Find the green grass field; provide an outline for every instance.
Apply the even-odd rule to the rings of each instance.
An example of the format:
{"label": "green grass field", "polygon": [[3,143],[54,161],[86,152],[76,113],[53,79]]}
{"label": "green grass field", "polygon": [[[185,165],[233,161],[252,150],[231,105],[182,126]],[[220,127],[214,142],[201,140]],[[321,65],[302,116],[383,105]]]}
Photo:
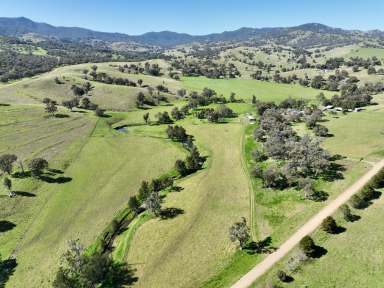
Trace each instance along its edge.
{"label": "green grass field", "polygon": [[[121,135],[109,129],[102,118],[93,132],[83,145],[76,147],[76,152],[68,161],[69,166],[60,177],[67,177],[67,182],[62,184],[50,183],[39,183],[35,180],[19,180],[16,187],[17,190],[33,193],[34,197],[21,197],[11,198],[5,197],[1,204],[5,208],[2,219],[16,224],[15,228],[2,234],[0,239],[1,253],[5,256],[14,251],[17,258],[18,264],[16,271],[9,281],[9,287],[25,287],[26,283],[32,287],[50,287],[49,281],[53,277],[60,256],[66,248],[67,240],[79,238],[86,245],[91,243],[118,210],[126,205],[129,196],[135,194],[142,179],[150,179],[170,170],[177,158],[183,157],[184,152],[164,138],[143,137],[130,133]],[[54,161],[52,167],[57,169],[60,163]]]}
{"label": "green grass field", "polygon": [[[230,93],[232,92],[236,93],[237,97],[249,101],[252,99],[252,95],[255,95],[257,99],[265,101],[281,101],[289,97],[306,99],[310,101],[315,99],[316,95],[318,95],[320,91],[312,88],[307,88],[297,85],[280,84],[255,80],[237,79],[224,80],[218,79],[211,79],[203,77],[184,77],[183,80],[184,87],[191,91],[200,91],[205,87],[213,89],[219,94],[223,94],[225,97],[229,97]],[[323,93],[328,96],[332,96],[334,93],[324,91]]]}
{"label": "green grass field", "polygon": [[[158,77],[120,73],[115,66],[123,63],[98,63],[99,70],[115,77],[143,79],[144,83],[153,86],[162,84],[170,88],[172,94],[167,95],[172,103],[147,110],[135,109],[136,94],[147,89],[104,84],[93,82],[92,101],[109,110],[110,118],[97,118],[93,112],[69,112],[61,108],[59,112],[70,117],[45,119],[41,100],[47,96],[60,102],[72,97],[71,84],[83,84],[82,70],[92,65],[86,64],[63,67],[35,77],[0,85],[0,103],[11,103],[11,106],[0,106],[0,153],[16,153],[24,162],[39,156],[47,158],[53,171],[50,178],[66,180],[59,184],[28,178],[14,180],[14,189],[20,196],[7,198],[5,188],[0,187],[0,218],[16,225],[0,235],[0,253],[5,257],[14,254],[19,265],[6,287],[50,287],[61,254],[65,251],[68,240],[79,238],[86,245],[91,244],[117,212],[126,205],[129,197],[136,193],[142,180],[149,180],[170,171],[176,159],[185,159],[186,152],[179,145],[165,138],[166,125],[144,125],[143,114],[149,111],[152,122],[156,120],[155,114],[186,103],[174,96],[177,89],[185,88],[189,91],[200,91],[206,86],[227,97],[233,92],[247,103],[231,103],[227,105],[238,113],[239,117],[220,124],[211,124],[190,116],[176,123],[186,128],[188,134],[193,135],[200,151],[208,158],[203,170],[177,181],[182,191],[167,194],[163,207],[180,209],[180,215],[169,219],[155,219],[144,213],[131,224],[115,241],[114,259],[127,261],[134,268],[139,279],[134,287],[227,287],[265,256],[249,255],[238,250],[228,237],[228,228],[243,215],[251,227],[254,240],[261,240],[271,236],[273,246],[278,246],[296,229],[370,168],[372,162],[382,158],[384,154],[384,131],[381,125],[384,113],[384,95],[374,97],[378,105],[371,106],[362,112],[334,116],[328,115],[323,123],[335,137],[324,138],[323,146],[332,153],[344,156],[339,162],[346,168],[344,178],[333,182],[317,181],[316,187],[329,195],[327,202],[305,201],[300,191],[293,189],[279,191],[262,188],[261,182],[248,176],[253,164],[251,152],[258,144],[253,141],[252,133],[255,125],[245,125],[242,114],[255,111],[250,102],[253,94],[260,100],[278,102],[289,97],[302,98],[314,102],[320,90],[298,86],[243,79],[222,80],[199,77],[185,77],[178,82],[165,75]],[[360,251],[372,251],[384,236],[378,233],[372,243],[358,243],[359,236],[379,229],[374,212],[378,214],[380,199],[375,205],[362,212],[362,220],[347,227],[347,232],[333,238],[315,234],[330,252],[314,265],[310,264],[297,275],[297,288],[309,283],[314,287],[331,287],[359,267],[353,261]],[[343,263],[343,271],[327,279],[320,273],[311,279],[311,275],[322,269],[331,272],[334,261]],[[373,262],[368,257],[362,260],[368,271],[376,271],[382,258],[378,255]],[[356,276],[345,282],[362,286],[364,277]],[[373,275],[369,283],[373,287],[383,279]],[[300,124],[295,127],[300,134],[308,132],[304,125]],[[113,128],[126,125],[127,133],[117,132]],[[153,60],[162,66],[165,70],[170,66],[162,60]],[[64,84],[55,84],[54,77],[64,80]],[[335,93],[323,91],[329,98]],[[345,245],[340,250],[338,239]],[[351,256],[343,257],[351,250]],[[262,281],[273,275],[267,274]]]}
{"label": "green grass field", "polygon": [[209,157],[207,167],[196,175],[191,176],[177,183],[183,190],[177,193],[172,193],[167,196],[165,207],[174,207],[184,210],[183,214],[169,220],[150,220],[139,228],[132,241],[127,261],[136,268],[139,280],[135,287],[197,287],[206,279],[218,272],[229,261],[231,256],[235,251],[235,245],[230,242],[228,236],[229,225],[243,216],[249,218],[249,199],[248,180],[241,163],[241,137],[243,129],[241,123],[233,123],[220,125],[205,124],[195,125],[188,123],[181,123],[196,140],[200,148]]}
{"label": "green grass field", "polygon": [[380,48],[363,48],[359,47],[351,50],[350,53],[346,54],[346,57],[359,57],[366,58],[375,56],[378,58],[382,60],[384,59],[384,49]]}

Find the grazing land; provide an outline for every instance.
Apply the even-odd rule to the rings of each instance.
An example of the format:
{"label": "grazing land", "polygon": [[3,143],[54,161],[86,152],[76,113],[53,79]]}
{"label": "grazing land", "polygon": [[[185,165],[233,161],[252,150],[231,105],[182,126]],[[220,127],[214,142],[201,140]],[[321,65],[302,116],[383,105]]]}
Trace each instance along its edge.
{"label": "grazing land", "polygon": [[[234,250],[227,236],[228,227],[227,223],[249,214],[248,202],[249,188],[248,180],[241,162],[241,135],[244,128],[240,122],[220,125],[204,124],[197,125],[182,123],[189,133],[195,137],[208,159],[207,167],[199,173],[177,183],[177,185],[183,187],[181,191],[168,196],[164,206],[181,208],[184,212],[177,217],[166,221],[160,220],[151,220],[142,225],[136,233],[132,241],[128,256],[128,263],[139,263],[133,266],[138,269],[139,280],[137,284],[138,287],[166,287],[170,285],[176,287],[195,287],[201,284],[201,280],[213,275],[227,263]],[[158,265],[162,265],[162,270],[157,269]],[[172,274],[177,270],[177,275]],[[227,177],[230,172],[231,178]]]}
{"label": "grazing land", "polygon": [[[3,205],[7,207],[14,205],[12,210],[7,213],[5,219],[17,225],[14,229],[2,235],[2,254],[6,255],[12,251],[18,256],[18,268],[10,283],[11,287],[24,287],[26,279],[30,279],[28,282],[35,287],[39,285],[47,287],[52,279],[43,275],[53,275],[58,258],[64,252],[68,239],[80,238],[83,243],[91,243],[106,224],[119,209],[126,203],[126,199],[138,189],[141,179],[150,178],[168,171],[172,166],[175,160],[183,154],[178,148],[162,139],[143,137],[132,135],[118,135],[100,120],[94,131],[86,140],[85,144],[77,149],[77,155],[70,160],[64,174],[68,182],[60,184],[40,183],[25,183],[20,179],[19,190],[31,192],[35,197],[19,197],[7,200]],[[9,241],[9,239],[18,239],[18,241]]]}
{"label": "grazing land", "polygon": [[[302,86],[271,83],[254,80],[240,79],[222,80],[224,79],[210,79],[202,77],[188,77],[183,79],[183,83],[186,88],[192,91],[194,90],[201,91],[205,86],[215,90],[218,94],[222,94],[228,98],[231,92],[233,92],[240,98],[250,101],[253,95],[258,99],[262,101],[275,101],[279,102],[289,97],[296,98],[301,98],[309,100],[314,100],[319,93],[316,89],[300,87]],[[332,93],[325,93],[331,97]]]}
{"label": "grazing land", "polygon": [[[210,288],[229,287],[274,252],[324,207],[333,207],[343,192],[384,159],[384,37],[377,31],[368,33],[336,29],[319,24],[306,24],[299,27],[258,29],[247,28],[220,34],[196,36],[166,32],[134,36],[67,29],[73,37],[56,27],[23,19],[15,20],[22,29],[1,29],[8,20],[0,19],[0,35],[7,31],[0,39],[0,287],[43,287],[66,288],[111,287],[193,287]],[[305,239],[294,238],[299,245],[290,250],[253,283],[253,287],[348,287],[363,286],[378,287],[383,280],[382,272],[383,254],[379,246],[384,237],[380,224],[384,172],[378,171],[377,175],[342,208],[324,222]],[[44,27],[36,32],[32,27]]]}

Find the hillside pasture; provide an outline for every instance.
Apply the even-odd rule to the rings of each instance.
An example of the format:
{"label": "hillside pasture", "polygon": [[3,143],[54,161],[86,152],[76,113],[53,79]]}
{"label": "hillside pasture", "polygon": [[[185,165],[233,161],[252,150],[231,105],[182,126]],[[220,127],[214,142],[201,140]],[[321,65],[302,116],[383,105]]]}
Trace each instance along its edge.
{"label": "hillside pasture", "polygon": [[[252,98],[252,95],[255,95],[257,99],[264,101],[274,101],[279,102],[289,97],[296,98],[302,98],[309,101],[314,100],[321,91],[315,89],[303,87],[299,85],[280,84],[255,80],[239,79],[231,79],[227,80],[221,79],[211,79],[203,77],[185,77],[182,79],[184,87],[191,91],[200,91],[205,87],[213,89],[219,94],[223,94],[225,97],[229,97],[230,93],[232,92],[236,93],[238,99],[243,99],[249,102]],[[327,96],[331,96],[335,93],[324,91],[323,93]]]}
{"label": "hillside pasture", "polygon": [[[46,97],[56,100],[60,105],[63,100],[68,100],[74,97],[71,87],[73,85],[83,85],[86,81],[82,72],[85,68],[89,70],[93,64],[82,64],[70,66],[61,67],[47,73],[0,86],[0,103],[40,103]],[[104,109],[122,111],[128,111],[136,108],[136,97],[139,92],[148,93],[147,89],[139,86],[133,87],[102,83],[93,81],[90,75],[88,78],[94,88],[89,95],[90,100]],[[180,82],[169,78],[137,74],[131,74],[119,72],[116,65],[122,65],[127,63],[102,63],[96,64],[98,67],[98,72],[105,72],[111,76],[125,78],[133,80],[143,79],[143,85],[148,85],[154,88],[158,85],[163,85],[169,88],[172,94],[168,93],[164,94],[170,101],[174,99],[176,91],[180,86]],[[62,84],[58,84],[54,81],[56,77],[60,80]]]}
{"label": "hillside pasture", "polygon": [[346,57],[355,57],[370,58],[375,56],[376,57],[380,60],[384,61],[384,49],[382,48],[366,48],[358,47],[354,49],[352,49],[347,55],[346,53]]}
{"label": "hillside pasture", "polygon": [[[176,159],[183,157],[184,152],[171,142],[163,138],[145,137],[113,131],[106,122],[108,118],[101,118],[92,134],[82,146],[75,147],[76,152],[67,164],[68,168],[57,172],[63,181],[51,183],[27,178],[18,180],[15,187],[19,191],[26,191],[22,195],[35,195],[30,197],[18,196],[14,198],[3,197],[2,205],[7,208],[1,218],[16,225],[12,230],[2,233],[0,240],[1,254],[8,257],[12,252],[17,258],[18,265],[15,273],[9,281],[9,287],[51,287],[50,282],[54,276],[61,255],[67,247],[67,240],[79,238],[85,245],[89,245],[112,218],[117,211],[126,205],[130,196],[136,193],[142,180],[154,178],[172,169]],[[60,163],[54,162],[51,168],[60,167]]]}
{"label": "hillside pasture", "polygon": [[241,123],[213,124],[206,124],[194,125],[185,120],[181,125],[186,128],[188,133],[194,136],[199,147],[204,155],[208,155],[207,166],[201,171],[177,182],[178,186],[183,187],[180,192],[168,194],[163,207],[182,209],[183,213],[174,218],[165,220],[150,220],[140,226],[132,239],[127,259],[137,270],[138,281],[134,287],[197,287],[224,267],[237,247],[229,241],[228,230],[231,224],[243,217],[249,218],[249,187],[248,180],[241,162],[241,141],[243,129]]}
{"label": "hillside pasture", "polygon": [[63,118],[59,117],[51,117],[47,118],[43,105],[11,105],[9,106],[0,106],[0,133],[2,141],[0,141],[0,154],[7,153],[12,153],[17,155],[20,159],[27,160],[33,157],[43,157],[49,160],[54,159],[65,150],[74,142],[86,138],[95,125],[96,117],[88,117],[87,113],[69,112],[63,109],[58,112],[59,115],[63,115]]}

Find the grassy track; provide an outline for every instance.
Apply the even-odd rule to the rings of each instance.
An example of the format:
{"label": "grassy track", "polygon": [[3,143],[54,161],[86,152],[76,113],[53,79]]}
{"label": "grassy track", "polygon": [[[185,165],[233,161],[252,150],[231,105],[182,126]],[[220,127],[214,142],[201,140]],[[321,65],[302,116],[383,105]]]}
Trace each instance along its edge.
{"label": "grassy track", "polygon": [[243,128],[240,123],[221,124],[215,125],[210,124],[192,125],[184,123],[188,133],[194,135],[202,150],[207,152],[209,156],[207,168],[200,172],[178,183],[183,189],[181,192],[168,194],[165,206],[182,209],[184,213],[172,219],[164,220],[150,220],[139,228],[131,244],[127,263],[133,264],[138,271],[139,280],[136,287],[197,287],[206,279],[214,274],[228,262],[236,247],[228,240],[228,229],[231,224],[243,216],[248,217],[249,213],[248,200],[248,182],[241,163],[241,136]]}

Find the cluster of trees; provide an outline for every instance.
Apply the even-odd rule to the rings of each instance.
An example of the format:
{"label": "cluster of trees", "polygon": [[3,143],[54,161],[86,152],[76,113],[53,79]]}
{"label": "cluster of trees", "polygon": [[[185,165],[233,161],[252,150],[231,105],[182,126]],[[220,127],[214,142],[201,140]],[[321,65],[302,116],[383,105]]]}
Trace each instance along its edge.
{"label": "cluster of trees", "polygon": [[108,254],[96,253],[88,255],[85,251],[84,247],[79,240],[73,240],[69,242],[69,249],[61,256],[61,263],[53,283],[53,287],[58,288],[89,287],[120,287],[131,284],[134,280],[132,270],[130,270],[127,263],[116,263]]}
{"label": "cluster of trees", "polygon": [[[94,88],[91,83],[87,81],[88,82],[83,83],[81,86],[74,84],[71,86],[71,90],[73,93],[75,97],[81,97],[85,95],[86,96],[90,96],[89,94]],[[58,78],[55,78],[55,82],[56,80]]]}
{"label": "cluster of trees", "polygon": [[369,69],[369,67],[377,66],[381,66],[382,63],[381,62],[376,56],[371,57],[373,58],[352,57],[348,59],[350,60],[345,61],[345,65],[346,65],[353,68],[356,72],[358,71],[360,67],[363,67],[365,69]]}
{"label": "cluster of trees", "polygon": [[128,73],[137,74],[142,73],[144,72],[144,68],[140,66],[142,65],[139,63],[138,65],[134,64],[129,64],[119,65],[118,68],[119,71],[124,73]]}
{"label": "cluster of trees", "polygon": [[19,40],[13,44],[17,44],[18,46],[31,47],[35,49],[40,48],[46,51],[46,55],[35,55],[31,53],[19,53],[16,49],[12,49],[12,44],[10,49],[2,49],[0,52],[0,81],[5,82],[15,79],[32,76],[41,73],[49,71],[56,67],[63,65],[70,65],[84,63],[92,63],[118,61],[135,60],[139,61],[159,57],[158,53],[133,51],[127,52],[121,51],[117,53],[104,45],[89,44],[72,41],[49,40],[36,43],[28,41]]}
{"label": "cluster of trees", "polygon": [[96,104],[92,102],[91,101],[88,96],[90,96],[89,92],[93,90],[94,88],[91,84],[91,83],[87,81],[83,85],[79,86],[75,84],[71,86],[71,89],[74,95],[75,96],[71,99],[62,101],[62,105],[66,108],[71,111],[75,108],[80,108],[88,110],[92,110],[95,111],[96,116],[103,117],[104,115],[105,110],[101,108]]}
{"label": "cluster of trees", "polygon": [[175,141],[181,142],[185,142],[188,140],[188,136],[185,129],[181,126],[176,126],[178,125],[173,126],[169,125],[167,128],[166,132],[168,137],[169,138]]}
{"label": "cluster of trees", "polygon": [[175,161],[175,168],[181,177],[192,173],[196,171],[201,169],[205,161],[205,158],[201,156],[196,146],[194,145],[192,136],[187,134],[185,128],[175,125],[177,126],[168,126],[167,131],[168,138],[169,138],[175,141],[181,142],[184,146],[189,152],[189,154],[184,161],[179,159]]}
{"label": "cluster of trees", "polygon": [[51,117],[55,116],[55,112],[56,113],[58,109],[57,107],[57,103],[56,101],[49,98],[45,98],[41,101],[45,104],[45,112]]}
{"label": "cluster of trees", "polygon": [[220,104],[217,108],[213,109],[214,108],[201,109],[197,111],[196,110],[196,114],[197,118],[202,119],[206,119],[210,122],[217,123],[221,121],[225,118],[229,118],[237,116],[236,115],[233,110],[228,107],[224,104]]}
{"label": "cluster of trees", "polygon": [[[13,176],[13,172],[15,164],[18,159],[17,155],[11,154],[4,154],[0,156],[0,170],[4,176],[3,181],[3,186],[8,190],[10,198],[11,197],[17,196],[12,189],[12,182],[11,177]],[[42,158],[34,158],[28,162],[28,167],[30,175],[37,178],[40,177],[44,170],[48,168],[48,161]],[[23,162],[19,159],[19,165],[22,175],[26,173],[24,169]]]}
{"label": "cluster of trees", "polygon": [[384,85],[380,83],[374,84],[367,84],[359,88],[354,82],[350,84],[346,84],[341,87],[340,91],[340,95],[335,95],[330,99],[328,99],[322,94],[319,95],[319,99],[323,105],[332,105],[336,107],[340,107],[345,110],[357,108],[366,106],[371,104],[372,97],[371,95],[384,91]]}
{"label": "cluster of trees", "polygon": [[234,103],[242,102],[244,101],[240,99],[236,99],[236,94],[232,92],[228,100],[222,95],[218,95],[216,91],[212,89],[208,88],[205,87],[201,93],[200,94],[195,91],[192,91],[189,96],[188,101],[188,106],[190,109],[194,109],[200,106],[205,106],[209,105],[213,103],[218,104],[225,104],[229,102]]}
{"label": "cluster of trees", "polygon": [[113,77],[104,72],[98,72],[92,73],[95,71],[92,71],[90,75],[93,77],[93,81],[101,82],[103,83],[110,84],[127,86],[136,87],[138,86],[138,83],[133,81],[126,78],[117,77]]}
{"label": "cluster of trees", "polygon": [[156,76],[161,76],[161,69],[159,65],[155,63],[153,64],[148,63],[150,62],[145,62],[144,67],[144,72],[149,75]]}
{"label": "cluster of trees", "polygon": [[22,54],[12,51],[0,51],[0,81],[5,82],[26,77],[30,77],[37,74],[46,72],[51,70],[58,65],[58,61],[56,58],[52,57],[39,56],[31,54]]}
{"label": "cluster of trees", "polygon": [[225,63],[217,63],[209,59],[207,60],[203,60],[187,61],[182,59],[180,60],[175,60],[171,63],[172,67],[176,69],[181,70],[184,76],[204,76],[209,78],[213,78],[217,79],[222,78],[234,78],[239,77],[242,75],[237,68],[233,63],[223,64]]}
{"label": "cluster of trees", "polygon": [[168,104],[168,98],[164,95],[160,93],[171,93],[167,87],[163,85],[158,85],[155,87],[157,92],[156,96],[155,93],[154,95],[155,90],[153,87],[149,86],[144,86],[148,89],[148,94],[146,95],[142,92],[141,91],[137,94],[136,99],[136,105],[138,108],[142,108],[146,105],[153,106],[159,105],[161,101],[167,102]]}
{"label": "cluster of trees", "polygon": [[161,210],[161,206],[162,200],[159,194],[160,191],[173,186],[173,178],[169,176],[164,177],[156,178],[150,182],[146,181],[142,181],[141,185],[136,195],[130,197],[128,204],[129,208],[136,212],[142,207],[146,209],[153,215],[157,217],[160,216]]}
{"label": "cluster of trees", "polygon": [[158,112],[156,115],[158,125],[159,124],[172,124],[173,122],[173,121],[169,115],[170,114],[166,111],[162,112]]}
{"label": "cluster of trees", "polygon": [[160,65],[155,63],[152,64],[148,62],[144,62],[144,67],[142,67],[141,63],[137,64],[128,64],[120,65],[119,64],[118,69],[120,72],[138,74],[145,74],[153,76],[162,76],[161,69]]}
{"label": "cluster of trees", "polygon": [[[196,171],[201,169],[204,163],[205,159],[205,158],[201,156],[196,146],[192,144],[192,145],[189,144],[193,143],[192,142],[186,143],[185,142],[186,146],[189,150],[190,154],[187,156],[185,160],[179,160],[181,159],[176,160],[175,164],[175,168],[181,177],[182,176],[188,175],[195,172]],[[192,147],[187,146],[189,145],[190,145]]]}
{"label": "cluster of trees", "polygon": [[[321,148],[319,139],[313,139],[307,135],[300,137],[294,132],[286,115],[283,109],[270,108],[264,109],[258,108],[263,111],[259,118],[259,126],[254,132],[255,139],[263,144],[263,149],[259,149],[253,153],[254,159],[258,162],[265,160],[268,157],[279,161],[281,167],[275,166],[264,168],[260,165],[256,165],[253,171],[253,175],[262,179],[265,187],[282,189],[288,186],[298,186],[302,179],[317,177],[325,173],[330,166],[330,161],[331,157],[328,152]],[[259,103],[258,105],[264,107],[269,103]],[[316,110],[308,117],[316,117],[312,114],[317,114]],[[316,191],[310,191],[312,195]],[[311,185],[306,188],[313,188]]]}
{"label": "cluster of trees", "polygon": [[352,196],[350,200],[350,205],[354,208],[359,209],[366,208],[371,203],[369,202],[377,198],[378,194],[376,190],[384,187],[384,170],[381,170],[376,176],[372,178],[370,182],[358,193]]}

